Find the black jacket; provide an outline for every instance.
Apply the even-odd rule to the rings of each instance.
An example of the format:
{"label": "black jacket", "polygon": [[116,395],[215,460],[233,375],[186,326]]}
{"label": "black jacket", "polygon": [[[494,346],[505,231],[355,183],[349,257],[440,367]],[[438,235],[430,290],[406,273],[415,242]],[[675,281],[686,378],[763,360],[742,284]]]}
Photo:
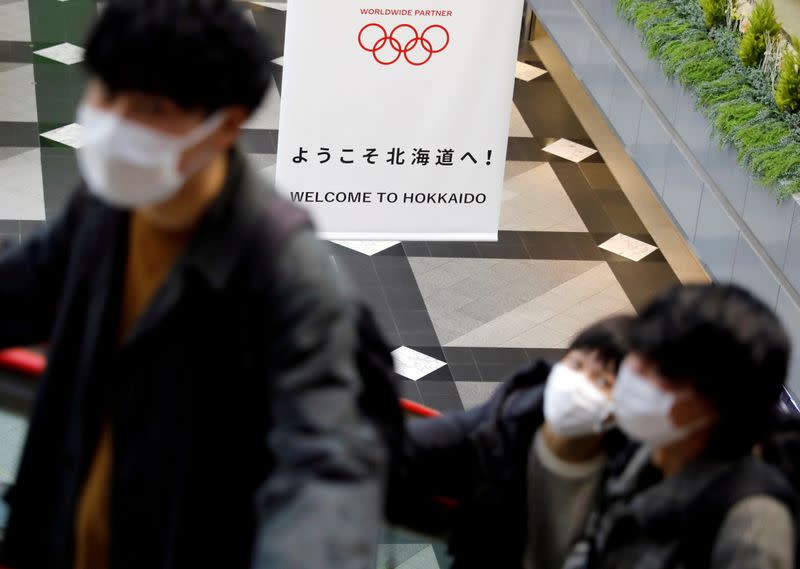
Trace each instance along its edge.
{"label": "black jacket", "polygon": [[[392,522],[426,533],[443,534],[448,538],[455,569],[517,569],[521,567],[527,533],[527,460],[535,433],[543,422],[543,390],[551,365],[539,361],[503,384],[489,402],[472,410],[447,414],[439,418],[414,421],[409,425],[401,472],[393,476],[389,494],[389,517]],[[441,505],[440,496],[458,502],[454,509]]]}
{"label": "black jacket", "polygon": [[359,413],[356,402],[361,387],[355,364],[355,311],[324,249],[309,229],[296,232],[277,247],[264,212],[266,200],[278,199],[238,153],[233,153],[225,189],[202,220],[188,247],[153,302],[120,349],[117,340],[129,215],[78,191],[63,216],[47,232],[0,259],[0,346],[26,345],[49,341],[49,366],[39,392],[16,486],[6,495],[11,511],[0,562],[16,569],[70,569],[72,562],[75,506],[105,415],[112,417],[114,443],[111,516],[112,568],[271,568],[366,569],[373,561],[375,534],[381,512],[382,475],[387,454],[374,429]]}
{"label": "black jacket", "polygon": [[[575,546],[564,565],[570,569],[700,569],[718,568],[759,569],[767,567],[785,567],[791,563],[785,553],[794,549],[798,503],[796,494],[781,471],[754,455],[723,459],[708,453],[697,458],[679,472],[667,478],[651,463],[651,450],[646,447],[632,448],[633,454],[626,460],[608,469],[606,482],[597,508],[589,517],[583,541]],[[746,503],[747,498],[771,498],[772,504],[765,508],[764,503]],[[774,537],[790,534],[792,542],[786,543]],[[787,507],[788,511],[775,510],[775,501]],[[787,521],[786,512],[793,518]]]}

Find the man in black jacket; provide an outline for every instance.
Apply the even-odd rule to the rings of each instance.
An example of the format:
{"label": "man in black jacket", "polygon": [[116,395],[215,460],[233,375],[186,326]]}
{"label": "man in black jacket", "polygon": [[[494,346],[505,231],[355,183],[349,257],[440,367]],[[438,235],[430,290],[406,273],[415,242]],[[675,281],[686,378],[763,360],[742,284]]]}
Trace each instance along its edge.
{"label": "man in black jacket", "polygon": [[362,388],[357,366],[356,309],[301,212],[282,201],[252,170],[236,145],[242,124],[261,101],[267,84],[269,56],[258,34],[229,0],[110,0],[88,41],[86,59],[91,78],[79,115],[84,134],[78,158],[85,183],[75,194],[62,218],[49,223],[48,231],[0,259],[0,347],[49,342],[49,367],[38,396],[16,484],[6,496],[11,512],[0,563],[14,569],[195,568],[367,568],[373,561],[387,454],[374,427],[361,413],[357,404]]}

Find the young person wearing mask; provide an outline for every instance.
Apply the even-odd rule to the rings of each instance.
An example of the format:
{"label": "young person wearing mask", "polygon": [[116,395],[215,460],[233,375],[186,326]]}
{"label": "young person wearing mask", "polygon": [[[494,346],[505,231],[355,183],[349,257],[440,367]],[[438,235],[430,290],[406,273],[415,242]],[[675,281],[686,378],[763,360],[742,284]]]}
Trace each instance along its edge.
{"label": "young person wearing mask", "polygon": [[50,222],[47,232],[0,259],[0,347],[49,341],[49,367],[38,396],[16,486],[6,496],[11,510],[0,562],[12,569],[195,568],[366,569],[373,561],[381,512],[385,447],[357,404],[363,387],[357,366],[356,307],[302,214],[280,198],[252,168],[238,146],[242,126],[261,101],[269,81],[269,55],[262,38],[230,0],[109,0],[85,45],[89,82],[78,116],[85,135],[77,156],[85,184],[76,192],[62,218]]}
{"label": "young person wearing mask", "polygon": [[614,391],[615,417],[618,427],[641,445],[605,485],[598,508],[587,527],[585,540],[576,547],[564,567],[570,569],[692,569],[794,569],[795,561],[797,497],[783,473],[754,455],[753,449],[769,430],[787,372],[789,339],[774,313],[749,293],[734,286],[711,285],[676,288],[654,301],[641,315],[632,332],[632,353],[623,362]]}
{"label": "young person wearing mask", "polygon": [[[619,365],[626,353],[632,317],[618,317],[595,324],[577,336],[561,361],[554,366],[540,360],[505,383],[489,402],[475,409],[447,414],[440,418],[410,422],[402,468],[393,475],[389,495],[389,517],[392,522],[426,533],[441,533],[448,538],[456,569],[496,567],[508,568],[559,569],[572,544],[582,536],[583,527],[600,485],[607,449],[621,438],[608,431],[612,409],[610,398]],[[441,506],[435,501],[440,496],[457,502],[455,508]]]}

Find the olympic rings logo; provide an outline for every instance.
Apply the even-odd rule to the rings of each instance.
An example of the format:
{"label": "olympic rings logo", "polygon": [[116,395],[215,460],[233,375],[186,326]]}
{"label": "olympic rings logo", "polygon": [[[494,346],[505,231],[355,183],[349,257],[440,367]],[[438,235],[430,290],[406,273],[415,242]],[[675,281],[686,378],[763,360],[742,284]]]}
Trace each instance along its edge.
{"label": "olympic rings logo", "polygon": [[427,63],[434,54],[440,53],[446,49],[450,42],[450,35],[447,29],[440,25],[429,25],[420,35],[414,26],[407,24],[401,24],[397,26],[389,33],[382,25],[375,23],[369,23],[361,29],[358,36],[358,43],[362,49],[372,54],[376,62],[382,65],[391,65],[395,63],[402,57],[410,64],[414,66],[421,66]]}

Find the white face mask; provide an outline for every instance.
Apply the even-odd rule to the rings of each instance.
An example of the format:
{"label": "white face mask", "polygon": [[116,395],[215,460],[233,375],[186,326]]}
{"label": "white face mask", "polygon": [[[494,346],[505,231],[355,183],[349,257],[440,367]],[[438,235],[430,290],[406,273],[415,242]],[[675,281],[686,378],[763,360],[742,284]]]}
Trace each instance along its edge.
{"label": "white face mask", "polygon": [[631,438],[654,447],[668,445],[684,438],[705,424],[704,419],[682,427],[675,426],[671,418],[672,409],[680,394],[665,391],[635,372],[629,366],[622,364],[613,393],[616,424]]}
{"label": "white face mask", "polygon": [[79,108],[78,121],[83,127],[82,145],[78,150],[78,162],[83,177],[91,192],[108,203],[122,208],[133,208],[163,202],[175,195],[184,184],[188,176],[203,167],[208,161],[196,160],[188,173],[180,173],[179,162],[185,150],[203,140],[216,130],[222,122],[223,116],[218,112],[186,135],[180,136],[167,135],[125,119],[113,113],[84,104]]}
{"label": "white face mask", "polygon": [[565,437],[579,437],[602,432],[606,421],[612,413],[613,408],[609,397],[583,374],[574,370],[563,364],[555,364],[549,376],[544,395],[544,415],[550,427],[557,435]]}

